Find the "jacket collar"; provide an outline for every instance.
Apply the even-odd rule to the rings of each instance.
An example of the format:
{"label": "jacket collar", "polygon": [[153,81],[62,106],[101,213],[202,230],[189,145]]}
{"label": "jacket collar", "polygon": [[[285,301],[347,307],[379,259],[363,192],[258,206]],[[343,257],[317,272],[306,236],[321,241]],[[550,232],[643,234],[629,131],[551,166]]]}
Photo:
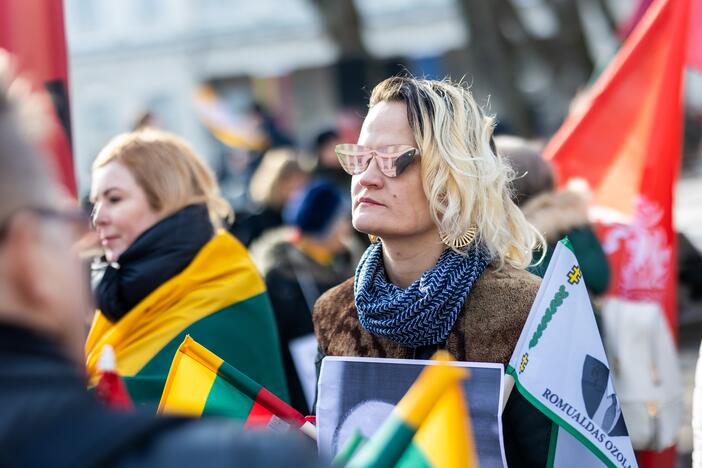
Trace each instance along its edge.
{"label": "jacket collar", "polygon": [[56,342],[48,337],[28,328],[21,326],[12,324],[2,323],[0,326],[0,354],[15,354],[38,355],[50,358],[68,363],[69,361]]}

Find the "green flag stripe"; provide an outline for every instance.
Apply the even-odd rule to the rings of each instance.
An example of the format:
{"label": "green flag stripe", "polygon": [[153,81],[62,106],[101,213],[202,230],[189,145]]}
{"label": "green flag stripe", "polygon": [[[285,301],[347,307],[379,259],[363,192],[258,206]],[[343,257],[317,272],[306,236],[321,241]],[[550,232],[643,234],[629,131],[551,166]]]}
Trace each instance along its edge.
{"label": "green flag stripe", "polygon": [[[145,365],[141,371],[128,382],[128,389],[131,395],[155,410],[160,399],[168,372],[175,353],[187,334],[191,335],[193,339],[232,365],[237,367],[244,373],[282,399],[288,402],[288,395],[280,353],[276,326],[267,294],[263,293],[231,305],[192,324],[175,337]],[[260,353],[262,347],[266,349],[266,353]]]}
{"label": "green flag stripe", "polygon": [[507,366],[507,372],[514,377],[516,386],[522,395],[533,405],[554,422],[567,431],[583,444],[603,462],[607,466],[611,468],[618,468],[603,452],[588,439],[582,435],[579,431],[560,417],[530,393],[527,389],[523,387],[518,378],[518,374],[516,370],[510,366]]}
{"label": "green flag stripe", "polygon": [[414,444],[411,444],[407,449],[395,468],[432,468],[432,464],[421,449],[421,448]]}
{"label": "green flag stripe", "polygon": [[230,417],[241,421],[245,421],[254,405],[254,400],[238,390],[229,381],[219,376],[215,380],[212,386],[203,410],[203,414],[210,415],[217,415]]}
{"label": "green flag stripe", "polygon": [[389,468],[394,466],[411,443],[417,429],[410,426],[401,418],[393,412],[383,424],[375,435],[366,443],[358,454],[351,461],[348,467],[379,468]]}
{"label": "green flag stripe", "polygon": [[336,455],[332,461],[331,468],[340,468],[345,466],[351,459],[365,440],[358,428],[345,443],[341,450]]}
{"label": "green flag stripe", "polygon": [[564,236],[559,242],[563,244],[566,247],[574,254],[575,254],[574,248],[568,236]]}
{"label": "green flag stripe", "polygon": [[224,361],[218,370],[218,378],[223,379],[239,389],[243,393],[252,400],[256,400],[258,393],[263,387],[236,368]]}
{"label": "green flag stripe", "polygon": [[350,467],[377,468],[393,468],[409,445],[417,429],[408,425],[404,420],[394,413],[391,413],[388,420],[383,424],[377,433],[373,436],[353,459],[348,466]]}
{"label": "green flag stripe", "polygon": [[165,379],[161,376],[137,376],[131,377],[125,376],[123,379],[129,394],[137,407],[155,413],[165,384]]}

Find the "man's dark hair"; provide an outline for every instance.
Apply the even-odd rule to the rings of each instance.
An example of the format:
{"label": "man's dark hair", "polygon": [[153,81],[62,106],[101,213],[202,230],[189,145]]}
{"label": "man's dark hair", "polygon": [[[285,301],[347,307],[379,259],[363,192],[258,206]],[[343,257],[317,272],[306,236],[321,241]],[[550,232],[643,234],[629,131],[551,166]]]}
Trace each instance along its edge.
{"label": "man's dark hair", "polygon": [[334,140],[339,138],[339,134],[336,130],[332,129],[327,129],[320,132],[315,138],[313,148],[314,152],[318,153],[321,148],[330,141]]}

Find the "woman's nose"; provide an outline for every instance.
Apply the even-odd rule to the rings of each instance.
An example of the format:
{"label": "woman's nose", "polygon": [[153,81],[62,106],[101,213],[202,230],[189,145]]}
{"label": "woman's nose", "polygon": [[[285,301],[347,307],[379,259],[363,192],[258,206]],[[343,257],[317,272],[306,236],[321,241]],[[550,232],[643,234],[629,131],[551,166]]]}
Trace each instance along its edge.
{"label": "woman's nose", "polygon": [[91,223],[93,228],[106,224],[106,218],[105,211],[102,203],[99,202],[94,205],[91,215]]}
{"label": "woman's nose", "polygon": [[356,177],[359,184],[366,187],[374,187],[378,188],[384,186],[384,177],[381,171],[377,161],[377,156],[373,157],[365,171],[364,171]]}

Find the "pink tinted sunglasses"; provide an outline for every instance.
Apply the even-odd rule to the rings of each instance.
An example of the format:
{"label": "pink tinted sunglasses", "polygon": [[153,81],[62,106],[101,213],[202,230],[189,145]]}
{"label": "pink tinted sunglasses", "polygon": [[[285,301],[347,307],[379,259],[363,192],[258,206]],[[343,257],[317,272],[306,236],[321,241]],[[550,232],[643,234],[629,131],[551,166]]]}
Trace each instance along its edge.
{"label": "pink tinted sunglasses", "polygon": [[357,175],[362,173],[368,168],[371,161],[374,157],[379,168],[383,174],[391,178],[399,176],[410,164],[418,154],[418,150],[412,146],[406,145],[393,145],[377,148],[370,148],[362,145],[352,144],[338,144],[335,149],[337,156],[342,167],[346,172],[352,175]]}

